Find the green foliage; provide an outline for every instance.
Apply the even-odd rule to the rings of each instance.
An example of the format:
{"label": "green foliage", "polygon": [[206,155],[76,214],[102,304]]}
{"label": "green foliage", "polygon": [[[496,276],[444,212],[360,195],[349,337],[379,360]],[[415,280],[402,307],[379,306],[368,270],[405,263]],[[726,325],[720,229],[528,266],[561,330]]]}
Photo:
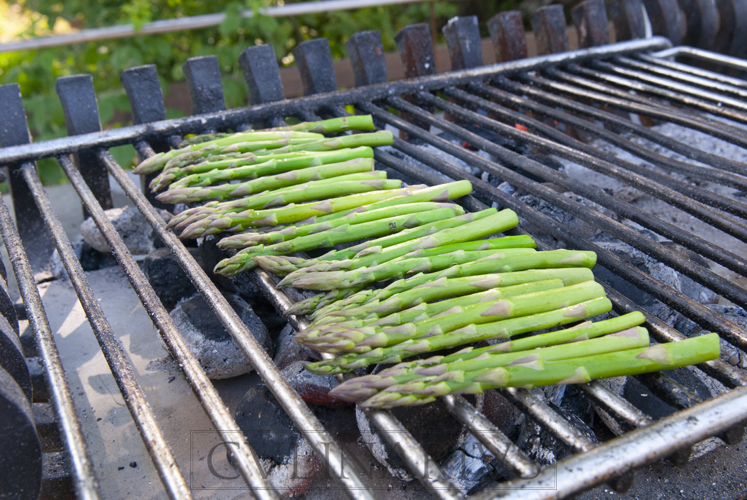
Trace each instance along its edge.
{"label": "green foliage", "polygon": [[[244,48],[252,44],[271,43],[280,62],[286,66],[293,64],[292,50],[300,41],[327,36],[334,58],[347,57],[344,43],[351,34],[361,30],[379,30],[386,50],[396,50],[394,34],[408,24],[430,21],[430,4],[423,3],[333,12],[292,18],[273,18],[259,14],[259,9],[270,5],[270,0],[227,1],[203,2],[196,0],[132,0],[125,2],[110,0],[97,1],[71,0],[52,2],[48,0],[22,0],[23,7],[47,17],[48,26],[53,26],[58,17],[78,28],[90,28],[132,23],[137,29],[149,21],[224,12],[228,15],[219,27],[88,43],[21,53],[0,53],[0,84],[17,82],[20,86],[34,141],[65,136],[64,118],[55,91],[55,80],[61,76],[83,73],[93,74],[102,124],[107,128],[129,125],[129,105],[119,79],[122,70],[142,64],[156,64],[165,96],[171,83],[184,81],[181,65],[191,56],[217,55],[221,69],[228,108],[242,106],[246,103],[247,88],[238,65],[238,57]],[[41,161],[39,167],[44,183],[64,182],[64,176],[53,161]],[[459,3],[439,2],[434,5],[440,27],[458,11]],[[135,156],[131,148],[120,155],[126,165]],[[246,19],[239,14],[245,9],[252,9],[255,15]],[[180,115],[178,110],[168,109],[169,118]],[[35,36],[33,29],[24,36]]]}

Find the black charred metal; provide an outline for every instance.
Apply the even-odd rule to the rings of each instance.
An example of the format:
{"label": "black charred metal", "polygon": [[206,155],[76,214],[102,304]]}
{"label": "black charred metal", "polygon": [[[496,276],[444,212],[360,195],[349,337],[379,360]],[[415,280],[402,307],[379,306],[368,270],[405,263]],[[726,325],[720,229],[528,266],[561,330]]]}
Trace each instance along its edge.
{"label": "black charred metal", "polygon": [[331,92],[337,91],[337,84],[333,66],[329,43],[326,38],[318,38],[300,43],[293,51],[294,56],[299,69],[304,89],[304,95],[308,95]]}
{"label": "black charred metal", "polygon": [[353,70],[355,83],[356,87],[360,87],[382,83],[386,83],[388,79],[386,63],[380,31],[363,31],[353,34],[345,43],[346,48]]}
{"label": "black charred metal", "polygon": [[220,76],[220,68],[218,59],[215,55],[189,58],[182,66],[189,92],[193,115],[198,115],[226,110],[222,82]]}
{"label": "black charred metal", "polygon": [[[75,75],[57,78],[56,89],[63,109],[68,135],[78,135],[101,131],[101,126],[97,104],[91,75]],[[86,182],[93,191],[97,199],[105,209],[114,208],[108,178],[94,151],[77,151],[73,156],[74,160]],[[84,215],[88,216],[85,208]]]}
{"label": "black charred metal", "polygon": [[520,11],[505,11],[494,15],[487,23],[496,55],[496,62],[503,62],[523,59],[528,57],[526,41],[526,36],[524,30],[522,15]]}
{"label": "black charred metal", "polygon": [[[18,168],[10,168],[8,178],[9,187],[13,200],[13,206],[21,238],[28,251],[30,262],[35,271],[40,271],[47,263],[54,249],[52,242],[44,235],[44,223],[42,217],[33,201],[33,196],[21,177]],[[31,139],[27,125],[20,90],[19,84],[8,84],[0,86],[0,114],[4,117],[0,122],[0,146],[7,147],[31,143]]]}
{"label": "black charred metal", "polygon": [[683,41],[684,45],[688,45],[706,49],[710,49],[714,47],[716,43],[716,38],[720,23],[718,8],[716,0],[681,0],[680,5],[684,14],[684,19],[686,23],[686,32]]}
{"label": "black charred metal", "polygon": [[284,99],[283,88],[274,49],[269,43],[246,48],[238,59],[249,88],[249,104],[257,104],[280,101]]}
{"label": "black charred metal", "polygon": [[615,0],[610,6],[609,14],[615,28],[616,41],[630,40],[645,37],[645,23],[643,15],[643,5],[642,0]]}
{"label": "black charred metal", "polygon": [[538,55],[552,54],[566,52],[570,49],[569,48],[565,18],[562,5],[555,5],[543,7],[534,12],[530,19],[537,46],[537,51]]}
{"label": "black charred metal", "polygon": [[716,44],[714,48],[716,51],[737,57],[744,56],[747,44],[747,32],[744,28],[747,24],[747,1],[743,0],[720,0],[716,3],[719,14],[720,25],[716,38]]}
{"label": "black charred metal", "polygon": [[667,37],[675,46],[682,44],[682,28],[683,24],[679,5],[676,0],[642,0],[645,6],[651,22],[652,30],[653,34]]}
{"label": "black charred metal", "polygon": [[483,65],[483,59],[481,38],[479,32],[477,16],[469,16],[465,17],[454,17],[441,29],[447,41],[453,71],[478,67]]}
{"label": "black charred metal", "polygon": [[436,71],[433,47],[433,43],[428,25],[424,23],[406,26],[396,34],[395,38],[402,62],[405,68],[405,74],[406,78],[413,78],[431,75],[435,75]]}
{"label": "black charred metal", "polygon": [[603,0],[585,0],[577,5],[571,10],[571,14],[578,33],[579,47],[584,48],[602,45],[609,43],[609,29],[605,4]]}
{"label": "black charred metal", "polygon": [[[162,91],[158,77],[156,65],[145,65],[126,69],[120,76],[129,101],[132,114],[133,124],[142,124],[166,120],[166,113]],[[141,176],[141,188],[153,205],[158,208],[169,209],[170,207],[157,200],[154,193],[149,192],[148,186],[155,175]],[[150,145],[155,153],[169,151],[171,145],[166,137],[157,141],[151,141]],[[136,144],[141,161],[146,158],[142,152],[144,144]]]}

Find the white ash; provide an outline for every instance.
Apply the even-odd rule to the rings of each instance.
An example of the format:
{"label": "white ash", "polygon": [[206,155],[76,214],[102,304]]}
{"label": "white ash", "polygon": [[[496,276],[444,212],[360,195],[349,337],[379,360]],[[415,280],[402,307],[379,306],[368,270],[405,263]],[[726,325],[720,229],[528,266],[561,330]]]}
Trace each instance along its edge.
{"label": "white ash", "polygon": [[[224,379],[234,377],[252,372],[254,369],[244,353],[237,345],[201,296],[198,294],[180,301],[170,313],[170,315],[188,347],[197,358],[209,378],[214,379]],[[268,353],[272,355],[272,343],[264,325],[245,301],[236,295],[226,294],[226,298],[257,341]]]}
{"label": "white ash", "polygon": [[[155,250],[160,242],[154,230],[137,208],[127,206],[127,207],[111,209],[104,212],[122,238],[129,251],[135,255],[142,255],[147,254]],[[88,217],[80,226],[80,232],[86,243],[96,250],[103,253],[111,253],[111,249],[107,241],[101,233],[92,218]],[[172,216],[169,212],[162,210],[158,212],[167,223]]]}
{"label": "white ash", "polygon": [[292,456],[287,456],[283,463],[277,464],[272,460],[259,458],[270,482],[283,497],[290,498],[303,494],[307,489],[316,475],[322,468],[323,464],[306,440],[302,437],[298,442]]}
{"label": "white ash", "polygon": [[489,464],[497,458],[485,448],[483,444],[471,434],[467,434],[460,447],[440,465],[443,472],[451,479],[453,483],[461,492],[466,494],[473,488],[479,484],[482,479],[490,473],[491,469]]}
{"label": "white ash", "polygon": [[375,430],[369,420],[360,409],[356,406],[356,419],[359,430],[361,434],[361,440],[379,463],[385,467],[392,476],[402,481],[408,482],[414,479],[405,467],[394,464],[399,461],[398,457],[390,456],[392,449]]}

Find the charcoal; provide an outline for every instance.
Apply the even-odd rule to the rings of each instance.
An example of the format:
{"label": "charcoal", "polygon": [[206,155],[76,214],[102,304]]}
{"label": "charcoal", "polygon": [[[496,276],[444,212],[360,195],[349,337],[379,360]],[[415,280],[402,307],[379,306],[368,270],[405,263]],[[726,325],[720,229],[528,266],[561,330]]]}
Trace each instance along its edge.
{"label": "charcoal", "polygon": [[643,412],[655,419],[666,417],[678,411],[657,397],[644,385],[633,377],[629,377],[624,387],[623,396],[631,403]]}
{"label": "charcoal", "polygon": [[198,240],[199,256],[200,254],[203,269],[213,282],[225,290],[242,295],[246,299],[257,296],[257,290],[255,284],[248,279],[245,273],[241,273],[234,278],[227,277],[214,273],[213,271],[218,262],[230,256],[227,252],[217,247],[217,243],[219,239],[212,235],[210,235]]}
{"label": "charcoal", "polygon": [[464,438],[459,448],[440,464],[444,474],[451,478],[454,485],[463,493],[467,493],[480,483],[492,470],[491,464],[496,458],[493,454],[488,451],[476,437],[471,434],[467,433]]}
{"label": "charcoal", "polygon": [[[129,251],[135,255],[146,255],[163,245],[154,230],[137,208],[127,206],[127,207],[111,209],[105,211],[108,218],[124,241]],[[111,253],[110,246],[97,227],[93,219],[89,217],[80,225],[80,232],[84,239],[93,249],[106,254]],[[166,222],[172,217],[170,213],[164,210],[158,211]]]}
{"label": "charcoal", "polygon": [[282,369],[281,374],[283,378],[300,396],[307,404],[318,405],[341,405],[345,403],[337,398],[329,395],[329,391],[338,385],[337,380],[333,377],[316,375],[311,373],[305,369],[302,361],[296,361]]}
{"label": "charcoal", "polygon": [[515,437],[518,433],[519,429],[516,423],[521,414],[520,410],[501,395],[499,391],[490,390],[492,391],[485,391],[483,395],[483,414],[500,430],[509,437]]}
{"label": "charcoal", "polygon": [[[253,371],[253,367],[205,301],[201,295],[197,294],[178,303],[170,315],[191,350],[196,356],[210,379],[223,379],[242,375]],[[273,351],[271,340],[263,323],[246,302],[235,294],[225,294],[226,299],[252,333],[259,344],[271,356]]]}
{"label": "charcoal", "polygon": [[274,361],[278,369],[282,370],[295,362],[304,361],[317,361],[321,359],[317,353],[300,344],[294,339],[295,331],[289,323],[281,331],[276,341],[276,349]]}
{"label": "charcoal", "polygon": [[[285,497],[292,497],[302,494],[322,467],[322,463],[316,456],[306,440],[301,435],[283,409],[265,385],[259,385],[248,390],[235,412],[235,418],[239,427],[256,453],[264,469],[271,484]],[[233,462],[230,456],[228,461]]]}
{"label": "charcoal", "polygon": [[[198,292],[183,270],[172,252],[166,248],[162,248],[148,254],[143,262],[143,270],[152,287],[166,309],[171,311],[179,301]],[[199,263],[201,258],[196,249],[190,249],[190,253]]]}
{"label": "charcoal", "polygon": [[[79,235],[71,240],[71,244],[76,257],[77,257],[84,271],[92,271],[119,265],[110,252],[103,253],[93,248]],[[50,273],[57,279],[68,280],[68,276],[58,252],[55,249],[50,258],[48,266]]]}
{"label": "charcoal", "polygon": [[[441,402],[420,406],[393,408],[391,412],[423,447],[428,454],[437,462],[446,458],[458,445],[458,440],[464,428],[444,407]],[[370,422],[362,411],[356,407],[356,418],[361,435],[364,442],[378,462],[382,464],[395,477],[404,481],[409,481],[413,479],[395,450]]]}

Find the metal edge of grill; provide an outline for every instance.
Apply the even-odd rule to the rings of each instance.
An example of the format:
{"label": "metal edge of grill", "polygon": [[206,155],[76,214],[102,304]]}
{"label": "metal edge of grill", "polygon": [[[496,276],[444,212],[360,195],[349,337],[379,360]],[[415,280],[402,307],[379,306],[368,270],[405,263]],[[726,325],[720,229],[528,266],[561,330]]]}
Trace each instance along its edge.
{"label": "metal edge of grill", "polygon": [[[390,82],[369,79],[363,87],[268,103],[253,95],[251,107],[228,111],[202,90],[216,82],[217,68],[196,66],[188,78],[194,107],[205,114],[174,120],[148,116],[147,109],[164,108],[160,92],[153,92],[154,66],[129,69],[122,76],[138,125],[101,133],[90,76],[69,77],[57,83],[71,137],[31,144],[17,86],[5,86],[0,95],[16,139],[4,135],[0,163],[9,165],[17,217],[17,232],[5,206],[0,207],[0,225],[31,325],[39,342],[79,497],[97,498],[96,482],[25,250],[42,248],[46,226],[60,255],[170,497],[187,498],[191,495],[128,367],[111,332],[36,174],[33,160],[55,156],[113,250],[115,256],[216,428],[227,434],[239,429],[192,354],[185,348],[178,331],[103,211],[111,206],[107,175],[112,175],[157,232],[297,426],[353,498],[372,498],[359,475],[343,467],[343,452],[305,404],[285,382],[222,295],[155,211],[152,199],[137,188],[107,150],[124,143],[134,144],[141,160],[178,142],[181,134],[269,125],[291,115],[306,120],[345,114],[345,105],[373,115],[380,127],[387,124],[485,172],[491,172],[606,231],[745,308],[747,300],[745,291],[674,251],[655,245],[609,218],[565,199],[556,191],[504,166],[511,165],[615,211],[744,276],[745,260],[677,229],[532,161],[509,152],[461,126],[470,122],[531,142],[534,146],[642,188],[743,239],[747,229],[732,215],[745,219],[745,206],[715,196],[694,200],[676,191],[687,187],[663,176],[645,177],[648,172],[590,156],[589,148],[538,120],[512,110],[517,95],[529,94],[536,114],[554,117],[599,137],[610,137],[608,129],[576,119],[568,111],[645,133],[603,110],[591,109],[561,95],[605,98],[638,116],[665,117],[744,145],[740,130],[728,123],[707,121],[683,108],[667,109],[641,95],[656,92],[700,110],[715,112],[732,121],[747,123],[739,97],[745,96],[738,80],[677,63],[665,63],[667,58],[681,53],[744,69],[744,61],[690,48],[673,48],[664,37],[632,41],[471,68],[459,39],[475,40],[475,31],[467,31],[449,39],[454,72],[427,75],[428,45],[413,43],[400,48],[414,64],[407,68],[409,80]],[[478,497],[560,498],[608,480],[620,492],[630,485],[633,468],[676,453],[714,435],[734,442],[747,416],[746,374],[720,359],[698,367],[732,390],[705,403],[668,377],[646,381],[682,411],[656,422],[597,382],[582,387],[593,403],[636,430],[597,446],[530,391],[519,389],[502,390],[504,396],[577,454],[559,463],[557,472],[543,471],[462,396],[443,396],[446,408],[518,476],[499,491],[482,492]],[[484,209],[483,199],[514,210],[531,225],[575,248],[597,251],[600,263],[686,316],[741,347],[747,345],[747,332],[591,242],[567,234],[555,220],[528,207],[515,198],[398,138],[393,148],[452,178],[471,180],[476,192],[462,201],[468,210]],[[370,419],[399,451],[405,464],[436,498],[458,498],[464,496],[389,411],[366,411]],[[232,449],[241,474],[256,496],[277,499],[277,493],[264,479],[250,446]],[[388,153],[377,150],[376,160],[405,176],[427,184],[443,182],[436,174],[413,166]],[[291,302],[265,271],[253,271],[255,283],[280,312],[286,314]],[[747,170],[743,165],[700,154],[726,182],[737,181]],[[433,125],[497,157],[500,163],[460,149],[428,131]],[[676,341],[685,337],[653,315],[647,314],[647,325],[658,341]],[[607,293],[619,314],[636,308],[631,299],[607,286]],[[246,74],[251,87],[279,85],[279,76]],[[714,108],[712,98],[703,99],[703,81],[725,105]],[[323,80],[327,68],[308,68],[307,79]],[[505,123],[508,119],[536,131],[531,137]],[[587,80],[592,71],[606,76],[605,85]],[[357,69],[364,75],[374,61],[360,60]],[[296,330],[304,326],[304,319],[287,316]],[[679,152],[696,154],[680,144],[668,144]],[[435,108],[452,115],[449,121],[432,113]],[[248,49],[247,59],[263,55]],[[672,167],[688,168],[652,157]],[[634,71],[647,73],[644,81]],[[691,174],[706,175],[693,167]]]}

